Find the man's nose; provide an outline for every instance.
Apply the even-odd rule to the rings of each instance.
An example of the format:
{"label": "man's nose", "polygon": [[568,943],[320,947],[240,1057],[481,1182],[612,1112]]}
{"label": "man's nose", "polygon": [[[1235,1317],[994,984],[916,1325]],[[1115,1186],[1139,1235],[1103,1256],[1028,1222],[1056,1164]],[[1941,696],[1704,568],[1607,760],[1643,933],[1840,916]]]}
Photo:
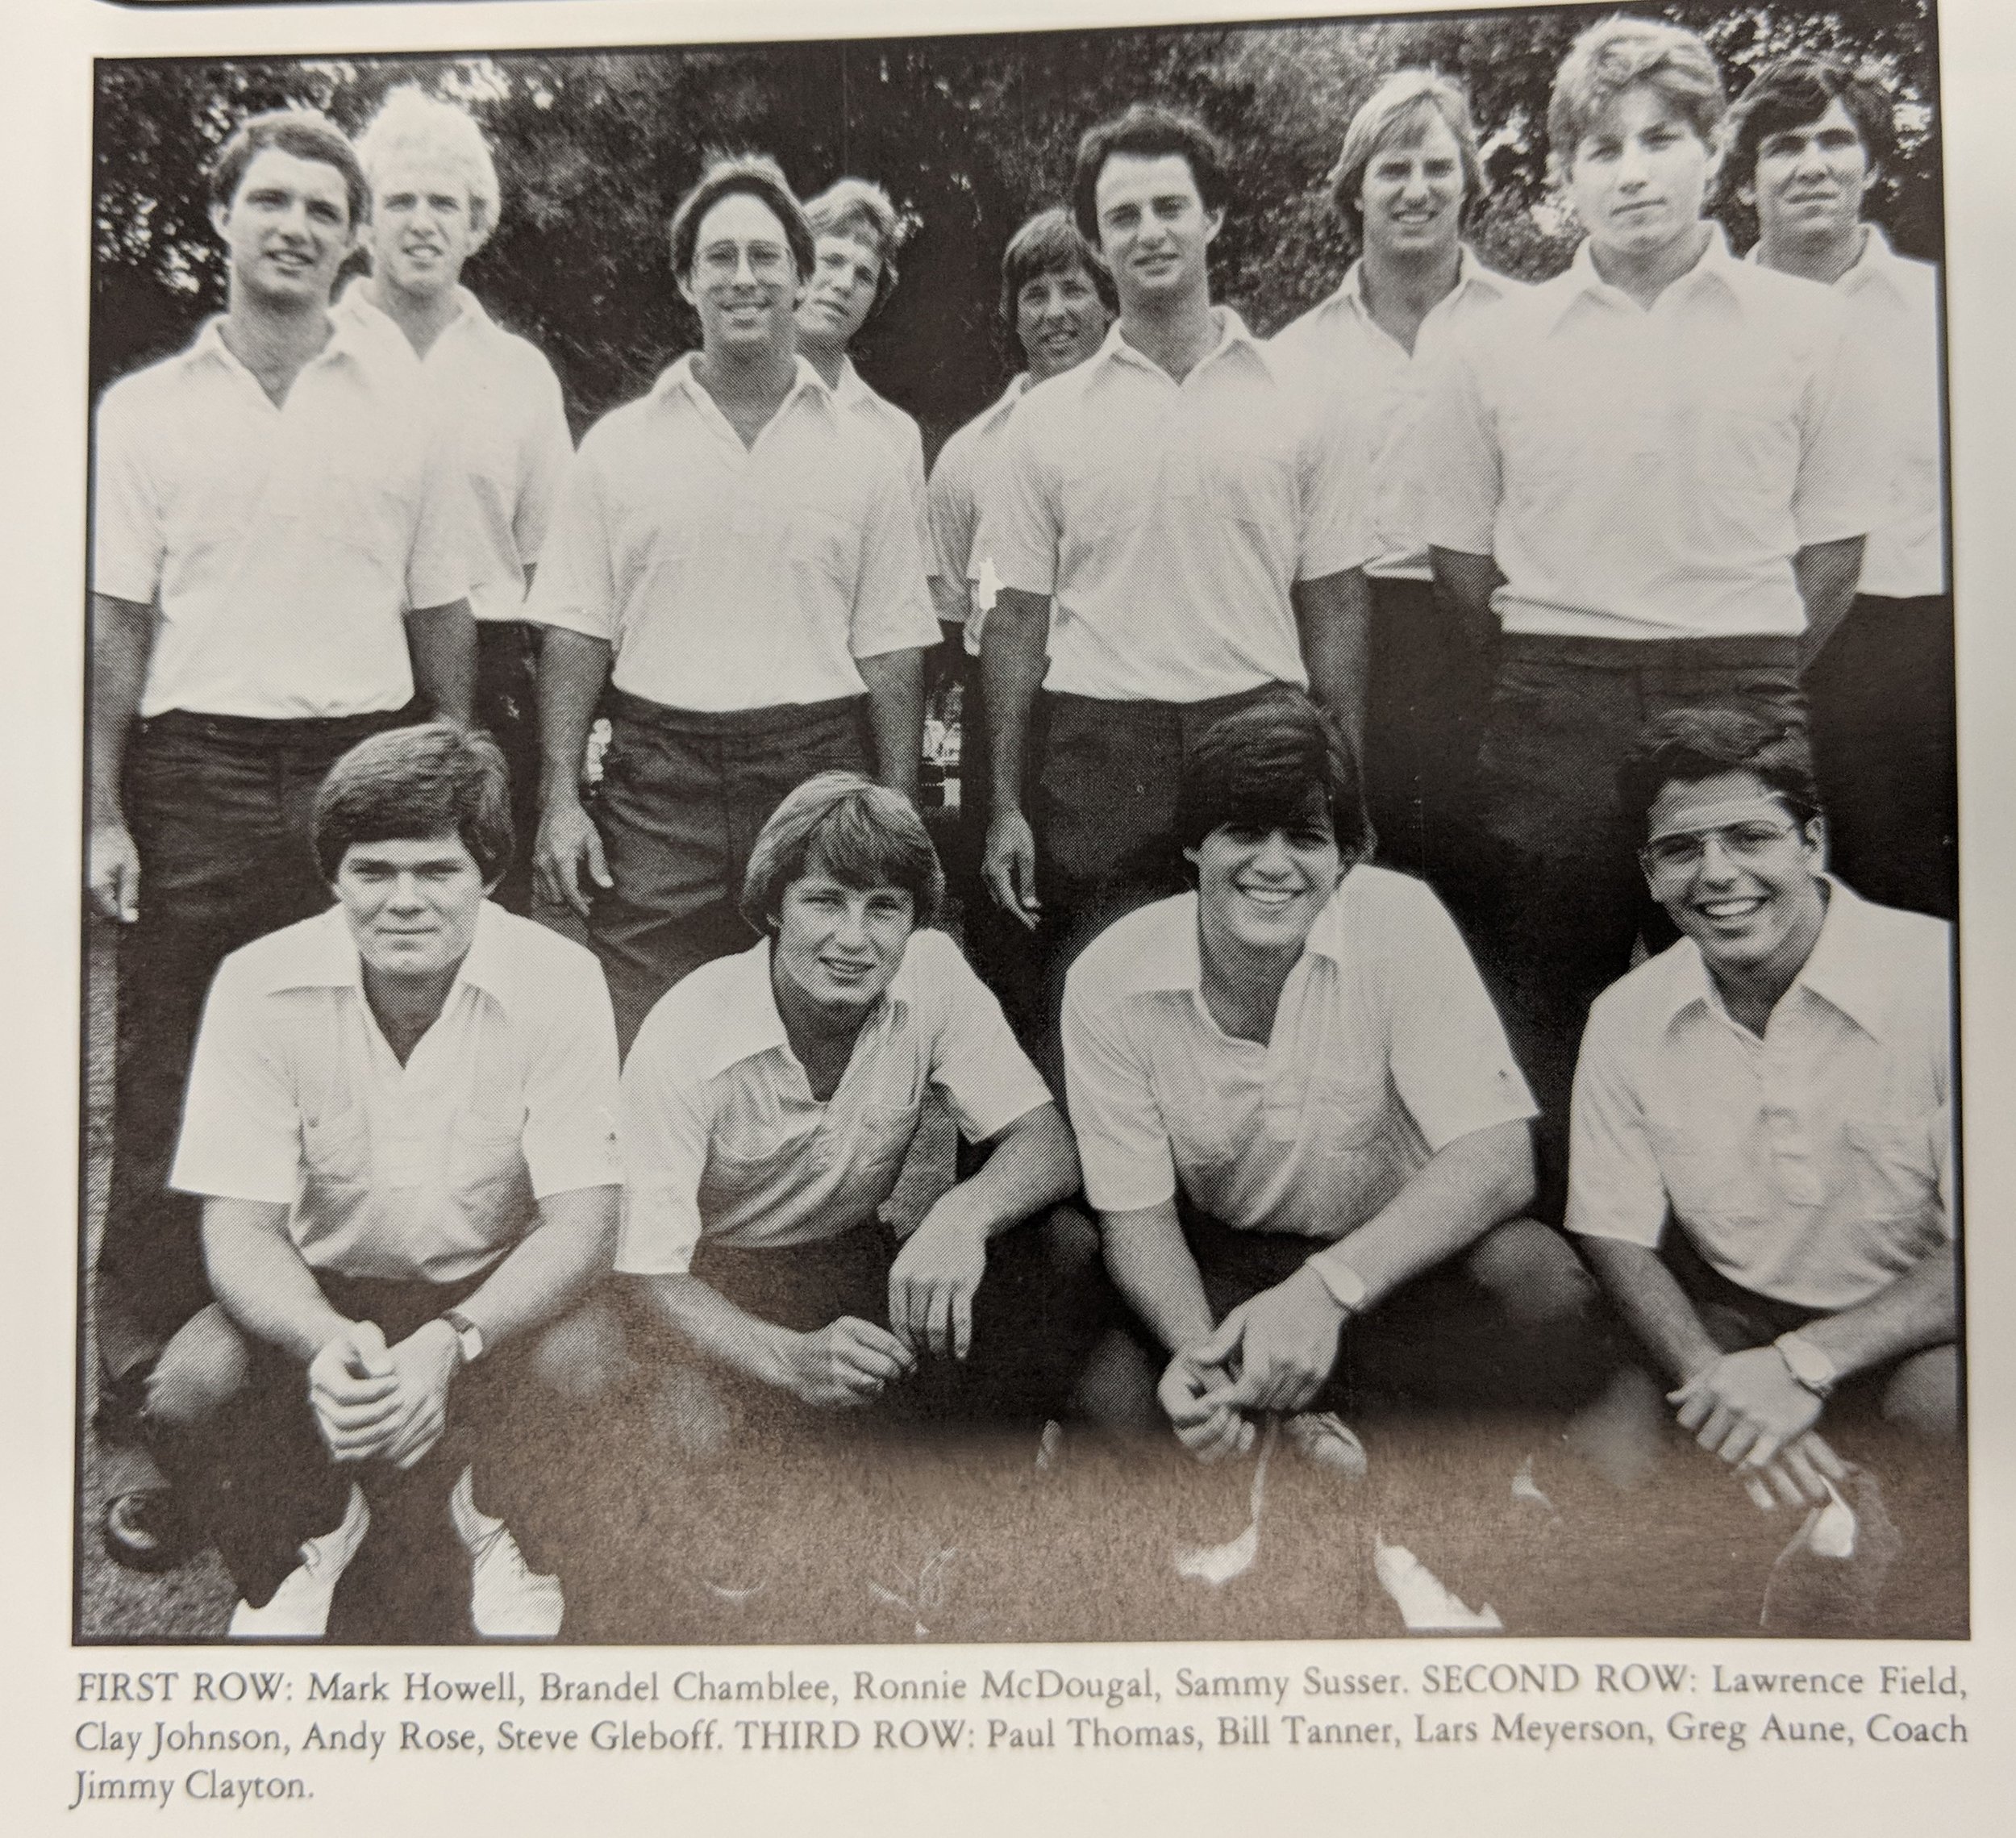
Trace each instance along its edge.
{"label": "man's nose", "polygon": [[1722,839],[1713,833],[1701,838],[1701,860],[1697,876],[1702,880],[1718,883],[1735,878],[1739,870]]}
{"label": "man's nose", "polygon": [[424,904],[421,882],[417,876],[410,873],[402,873],[395,877],[392,887],[390,903],[397,908],[408,909]]}

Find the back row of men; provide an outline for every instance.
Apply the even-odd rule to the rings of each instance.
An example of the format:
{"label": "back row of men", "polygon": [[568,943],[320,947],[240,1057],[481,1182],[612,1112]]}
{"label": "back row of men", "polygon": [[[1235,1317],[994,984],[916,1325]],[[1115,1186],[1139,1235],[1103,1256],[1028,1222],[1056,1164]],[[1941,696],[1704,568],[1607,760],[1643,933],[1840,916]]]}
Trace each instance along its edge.
{"label": "back row of men", "polygon": [[[395,94],[356,152],[328,123],[294,112],[246,123],[216,162],[212,219],[230,254],[230,305],[185,353],[115,386],[98,413],[94,540],[91,887],[123,934],[115,1169],[97,1294],[106,1399],[135,1409],[161,1345],[207,1301],[194,1206],[164,1191],[202,999],[224,954],[328,902],[306,834],[318,783],[358,740],[431,710],[498,732],[539,876],[586,918],[626,1047],[664,991],[751,936],[738,908],[754,839],[785,792],[821,770],[853,769],[914,794],[927,652],[952,624],[977,656],[966,799],[976,817],[968,943],[1052,1080],[1064,971],[1096,931],[1182,883],[1178,789],[1204,732],[1247,704],[1305,688],[1357,747],[1385,857],[1430,879],[1470,932],[1556,1146],[1589,1002],[1627,965],[1647,917],[1614,772],[1648,715],[1737,705],[1815,736],[1837,860],[1867,891],[1943,915],[1952,905],[1951,634],[1940,511],[1937,282],[1860,217],[1891,140],[1888,100],[1826,60],[1794,59],[1760,76],[1728,122],[1712,56],[1672,26],[1615,19],[1584,35],[1557,76],[1548,131],[1586,241],[1558,279],[1531,289],[1485,269],[1460,239],[1482,189],[1476,135],[1460,90],[1425,71],[1390,78],[1352,121],[1331,183],[1360,254],[1333,297],[1266,345],[1210,298],[1207,251],[1235,201],[1222,148],[1187,117],[1140,106],[1081,140],[1070,203],[1019,231],[1004,257],[1003,306],[1031,369],[941,453],[927,490],[916,425],[860,381],[846,348],[893,281],[898,219],[875,187],[845,180],[805,211],[766,160],[714,165],[673,219],[673,269],[702,343],[571,453],[551,366],[488,319],[458,276],[496,223],[495,173],[474,123],[448,106]],[[1702,210],[1719,151],[1724,187],[1756,210],[1762,238],[1743,262]],[[114,1548],[147,1555],[146,1493],[119,1494]],[[373,270],[331,306],[331,288],[368,221]],[[591,806],[580,766],[598,713],[612,727]]]}

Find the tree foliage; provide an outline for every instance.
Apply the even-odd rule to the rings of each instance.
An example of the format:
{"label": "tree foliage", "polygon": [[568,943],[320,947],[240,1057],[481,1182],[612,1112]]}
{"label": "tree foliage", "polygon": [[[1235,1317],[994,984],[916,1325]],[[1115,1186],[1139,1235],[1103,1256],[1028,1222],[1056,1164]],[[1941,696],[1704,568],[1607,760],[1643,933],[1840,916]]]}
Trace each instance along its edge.
{"label": "tree foliage", "polygon": [[[94,387],[181,345],[224,299],[224,273],[210,221],[204,167],[238,120],[265,107],[308,103],[356,131],[390,87],[410,82],[466,104],[492,135],[505,193],[501,227],[467,276],[498,318],[543,345],[560,369],[577,429],[642,389],[694,336],[668,272],[664,231],[672,208],[714,147],[770,150],[806,194],[850,171],[883,182],[914,225],[898,289],[859,348],[865,373],[921,419],[932,445],[998,391],[1011,356],[997,311],[999,250],[1024,216],[1064,195],[1082,127],[1137,98],[1158,95],[1195,109],[1235,150],[1235,202],[1214,250],[1215,287],[1260,331],[1272,331],[1334,287],[1350,255],[1323,184],[1350,115],[1384,75],[1406,65],[1431,64],[1466,81],[1486,144],[1491,191],[1472,216],[1471,235],[1493,265],[1533,279],[1559,271],[1577,237],[1548,173],[1544,114],[1555,68],[1574,35],[1613,4],[1381,21],[414,58],[119,61],[101,65],[97,91],[92,349]],[[1932,0],[1838,0],[1825,6],[1672,0],[1654,10],[1704,33],[1735,93],[1761,64],[1794,48],[1832,50],[1879,70],[1897,103],[1900,155],[1872,202],[1900,249],[1935,260],[1942,252]],[[1729,225],[1740,247],[1755,231],[1733,205]]]}

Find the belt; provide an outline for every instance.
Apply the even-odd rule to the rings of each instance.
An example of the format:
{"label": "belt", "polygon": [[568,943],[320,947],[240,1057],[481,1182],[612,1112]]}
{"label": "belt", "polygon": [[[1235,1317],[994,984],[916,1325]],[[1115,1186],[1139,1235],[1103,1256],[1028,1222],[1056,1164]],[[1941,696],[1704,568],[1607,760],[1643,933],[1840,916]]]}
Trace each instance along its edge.
{"label": "belt", "polygon": [[722,711],[688,711],[652,701],[611,686],[605,693],[603,706],[610,716],[689,736],[730,736],[774,733],[856,718],[864,711],[868,698],[864,694],[812,702],[774,705],[759,708]]}
{"label": "belt", "polygon": [[1746,669],[1797,669],[1799,640],[1772,634],[1660,640],[1631,640],[1524,633],[1503,633],[1495,643],[1500,662],[1531,661],[1597,669],[1660,671]]}
{"label": "belt", "polygon": [[418,724],[426,718],[417,698],[399,709],[328,717],[265,718],[174,710],[143,719],[139,725],[143,736],[195,738],[234,746],[264,750],[352,743],[394,727]]}

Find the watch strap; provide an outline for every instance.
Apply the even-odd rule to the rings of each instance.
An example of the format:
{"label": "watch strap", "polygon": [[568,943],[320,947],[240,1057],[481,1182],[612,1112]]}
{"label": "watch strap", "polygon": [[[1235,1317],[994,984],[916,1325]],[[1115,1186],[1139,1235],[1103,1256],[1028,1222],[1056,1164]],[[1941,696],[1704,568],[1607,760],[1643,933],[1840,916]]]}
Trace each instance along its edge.
{"label": "watch strap", "polygon": [[482,1353],[485,1344],[481,1331],[469,1318],[458,1309],[452,1308],[444,1311],[440,1318],[448,1324],[456,1335],[464,1365],[473,1364]]}

